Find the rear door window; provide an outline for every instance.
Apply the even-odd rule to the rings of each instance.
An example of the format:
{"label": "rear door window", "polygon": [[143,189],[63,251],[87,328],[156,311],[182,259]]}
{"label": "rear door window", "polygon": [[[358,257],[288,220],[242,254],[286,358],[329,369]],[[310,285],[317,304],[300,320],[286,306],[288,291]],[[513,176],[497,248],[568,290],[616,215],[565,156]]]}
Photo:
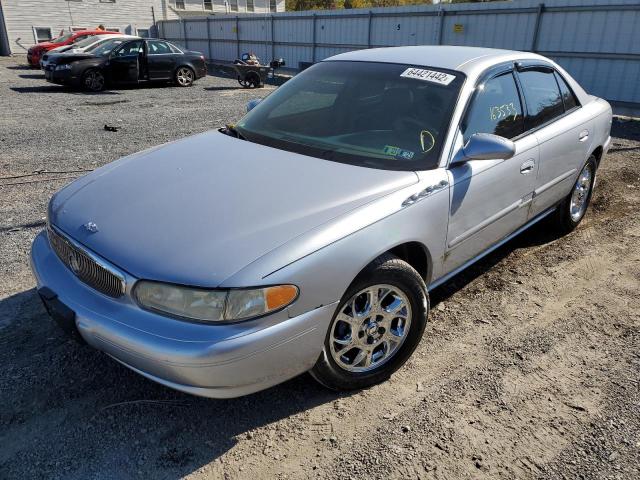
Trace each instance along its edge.
{"label": "rear door window", "polygon": [[149,55],[171,54],[172,52],[168,44],[164,42],[160,41],[148,41]]}
{"label": "rear door window", "polygon": [[492,78],[481,85],[473,99],[470,109],[463,124],[462,131],[465,143],[474,133],[486,133],[498,135],[510,139],[515,137],[524,132],[522,107],[518,90],[512,73],[511,72]]}
{"label": "rear door window", "polygon": [[547,123],[564,114],[564,109],[562,97],[555,76],[554,71],[550,69],[532,69],[519,72],[518,76],[523,87],[524,95],[527,107],[528,114],[525,122],[527,130],[532,129]]}

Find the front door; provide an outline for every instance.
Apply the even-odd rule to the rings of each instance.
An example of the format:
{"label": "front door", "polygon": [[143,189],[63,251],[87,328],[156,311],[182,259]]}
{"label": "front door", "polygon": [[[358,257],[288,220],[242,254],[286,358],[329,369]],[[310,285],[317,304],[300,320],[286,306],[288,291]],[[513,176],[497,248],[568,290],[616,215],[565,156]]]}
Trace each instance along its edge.
{"label": "front door", "polygon": [[159,40],[149,40],[147,43],[147,60],[149,80],[164,80],[172,78],[176,67],[176,55],[171,49],[167,43]]}
{"label": "front door", "polygon": [[473,133],[490,133],[515,140],[516,153],[512,158],[505,160],[474,160],[456,164],[449,168],[450,194],[450,211],[444,267],[446,272],[456,269],[513,232],[526,223],[534,185],[539,157],[538,143],[535,135],[524,135],[524,118],[521,97],[512,72],[508,71],[491,78],[479,86],[458,134],[457,144],[459,151]]}
{"label": "front door", "polygon": [[141,40],[135,40],[124,44],[119,47],[111,54],[109,62],[110,74],[111,79],[116,83],[134,83],[139,81],[141,64],[140,60],[144,58],[144,42]]}

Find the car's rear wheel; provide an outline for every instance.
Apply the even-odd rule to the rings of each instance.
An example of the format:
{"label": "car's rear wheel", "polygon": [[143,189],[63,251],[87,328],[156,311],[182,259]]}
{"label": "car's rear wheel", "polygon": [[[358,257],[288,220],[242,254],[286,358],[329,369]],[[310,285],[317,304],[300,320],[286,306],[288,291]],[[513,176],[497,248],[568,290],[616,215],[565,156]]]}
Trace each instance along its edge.
{"label": "car's rear wheel", "polygon": [[394,256],[386,254],[375,261],[353,282],[340,303],[329,327],[322,354],[311,371],[312,376],[326,387],[337,390],[360,389],[379,383],[387,379],[407,361],[419,343],[426,325],[429,303],[426,287],[421,277],[410,265]]}
{"label": "car's rear wheel", "polygon": [[104,90],[106,81],[104,75],[100,70],[94,69],[89,69],[83,74],[82,79],[82,87],[86,90],[94,92],[98,92]]}
{"label": "car's rear wheel", "polygon": [[183,87],[189,87],[194,84],[195,79],[195,75],[192,69],[188,67],[181,67],[176,71],[175,78],[175,82],[178,86]]}
{"label": "car's rear wheel", "polygon": [[554,222],[558,233],[565,234],[570,232],[577,227],[584,217],[590,203],[595,183],[597,164],[595,156],[591,155],[580,172],[569,194],[558,206],[555,215]]}

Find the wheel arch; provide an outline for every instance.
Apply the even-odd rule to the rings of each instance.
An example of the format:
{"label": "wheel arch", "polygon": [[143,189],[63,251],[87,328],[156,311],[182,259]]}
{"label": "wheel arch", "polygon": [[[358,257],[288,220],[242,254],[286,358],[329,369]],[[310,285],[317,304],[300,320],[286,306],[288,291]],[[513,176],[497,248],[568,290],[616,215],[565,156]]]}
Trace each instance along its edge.
{"label": "wheel arch", "polygon": [[384,255],[389,254],[393,255],[404,261],[414,268],[425,282],[428,286],[432,275],[432,258],[429,251],[425,245],[418,241],[407,241],[391,247],[372,258],[358,273],[353,279],[352,282],[356,280],[371,264]]}
{"label": "wheel arch", "polygon": [[600,167],[599,166],[603,153],[603,148],[602,146],[598,146],[591,152],[590,156],[593,155],[596,159],[596,167]]}
{"label": "wheel arch", "polygon": [[432,274],[432,261],[431,256],[426,246],[420,242],[414,241],[404,243],[400,244],[390,249],[386,252],[394,255],[406,262],[416,270],[427,284],[429,284]]}

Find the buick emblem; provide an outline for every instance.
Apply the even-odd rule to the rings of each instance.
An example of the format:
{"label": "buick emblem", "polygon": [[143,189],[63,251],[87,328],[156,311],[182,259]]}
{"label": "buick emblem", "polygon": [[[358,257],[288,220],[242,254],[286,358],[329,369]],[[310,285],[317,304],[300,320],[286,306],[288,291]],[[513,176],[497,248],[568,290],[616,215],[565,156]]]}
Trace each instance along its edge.
{"label": "buick emblem", "polygon": [[86,230],[90,233],[94,233],[98,231],[98,227],[96,223],[90,221],[83,225],[85,229]]}
{"label": "buick emblem", "polygon": [[80,267],[80,262],[76,254],[70,254],[68,258],[69,265],[72,271],[76,274],[80,271],[81,265]]}

